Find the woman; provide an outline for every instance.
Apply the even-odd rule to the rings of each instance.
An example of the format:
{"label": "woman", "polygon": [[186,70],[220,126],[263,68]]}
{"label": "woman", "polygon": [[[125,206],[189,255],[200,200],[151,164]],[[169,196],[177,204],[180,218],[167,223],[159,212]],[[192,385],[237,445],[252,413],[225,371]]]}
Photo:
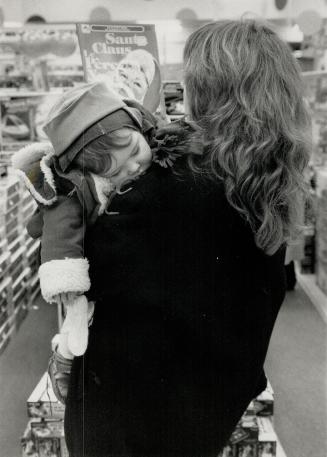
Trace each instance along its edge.
{"label": "woman", "polygon": [[[190,36],[185,47],[185,85],[193,134],[170,127],[159,134],[158,148],[165,153],[170,143],[181,133],[176,149],[170,150],[168,160],[175,161],[173,169],[153,165],[148,173],[134,184],[133,190],[113,199],[108,213],[100,217],[86,236],[85,255],[89,258],[92,289],[90,295],[97,303],[87,351],[84,357],[75,359],[67,402],[65,422],[66,438],[71,457],[106,457],[110,456],[215,457],[223,447],[249,402],[266,387],[263,366],[272,330],[285,293],[284,262],[285,242],[297,234],[305,188],[302,174],[308,160],[307,130],[308,118],[302,99],[301,84],[298,68],[287,46],[265,25],[246,20],[219,22],[205,25]],[[165,136],[172,129],[174,136]]]}

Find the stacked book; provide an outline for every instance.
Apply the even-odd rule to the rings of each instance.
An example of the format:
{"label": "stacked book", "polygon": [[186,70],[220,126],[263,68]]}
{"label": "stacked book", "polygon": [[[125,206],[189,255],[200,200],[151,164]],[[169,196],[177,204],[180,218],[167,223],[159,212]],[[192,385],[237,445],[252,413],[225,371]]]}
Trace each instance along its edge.
{"label": "stacked book", "polygon": [[64,405],[57,400],[53,392],[48,374],[45,373],[30,396],[27,401],[27,412],[29,420],[21,441],[23,457],[69,457],[65,442],[63,421],[64,415]]}
{"label": "stacked book", "polygon": [[[45,373],[26,402],[29,420],[21,441],[22,447],[22,457],[45,457],[51,455],[51,457],[69,457],[64,436],[64,405],[56,399],[47,373]],[[267,389],[251,402],[231,436],[228,443],[218,457],[283,457],[284,455],[281,449],[273,425],[274,397],[272,388],[268,381]]]}
{"label": "stacked book", "polygon": [[255,399],[251,402],[236,427],[230,438],[228,443],[218,457],[280,457],[278,439],[273,427],[274,399],[273,390],[268,380],[267,388]]}

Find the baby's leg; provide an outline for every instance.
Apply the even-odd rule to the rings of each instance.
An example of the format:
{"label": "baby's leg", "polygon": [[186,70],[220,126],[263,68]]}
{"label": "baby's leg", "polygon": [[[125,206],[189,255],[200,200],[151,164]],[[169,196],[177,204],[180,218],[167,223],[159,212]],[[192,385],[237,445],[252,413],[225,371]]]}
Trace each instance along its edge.
{"label": "baby's leg", "polygon": [[67,343],[68,349],[74,356],[80,356],[84,354],[86,350],[88,342],[88,302],[85,295],[81,295],[76,297],[66,306],[66,317],[62,327],[62,332],[67,333]]}
{"label": "baby's leg", "polygon": [[68,348],[67,339],[67,333],[59,333],[53,338],[51,343],[53,352],[51,357],[49,361],[48,369],[48,373],[50,378],[53,390],[57,398],[61,403],[65,403],[66,397],[67,397],[72,361],[74,356]]}

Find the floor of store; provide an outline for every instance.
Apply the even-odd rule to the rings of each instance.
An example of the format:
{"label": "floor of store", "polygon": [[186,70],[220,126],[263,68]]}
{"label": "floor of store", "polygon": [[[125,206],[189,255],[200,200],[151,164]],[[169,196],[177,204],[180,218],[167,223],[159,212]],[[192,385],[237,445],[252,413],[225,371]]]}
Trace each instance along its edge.
{"label": "floor of store", "polygon": [[[298,287],[295,291],[288,294],[281,310],[272,338],[267,359],[266,370],[275,393],[275,427],[287,457],[326,457],[327,453],[326,433],[327,429],[327,409],[326,398],[327,364],[326,356],[327,327],[302,289]],[[18,331],[0,357],[0,457],[17,457],[21,455],[19,439],[27,424],[26,401],[46,367],[50,349],[49,338],[55,333],[57,319],[56,308],[38,299]]]}

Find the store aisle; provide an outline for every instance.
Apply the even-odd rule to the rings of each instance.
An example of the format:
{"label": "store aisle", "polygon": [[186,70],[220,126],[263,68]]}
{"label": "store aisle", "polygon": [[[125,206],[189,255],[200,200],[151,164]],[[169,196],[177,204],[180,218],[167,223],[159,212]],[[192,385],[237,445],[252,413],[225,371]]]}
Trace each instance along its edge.
{"label": "store aisle", "polygon": [[0,356],[0,457],[21,457],[20,439],[27,424],[27,414],[26,401],[46,368],[50,352],[50,338],[57,330],[57,315],[56,306],[47,304],[39,297],[35,303],[37,309],[31,309],[19,330],[12,338],[7,347]]}
{"label": "store aisle", "polygon": [[288,293],[279,315],[271,341],[266,364],[266,371],[275,392],[275,427],[279,438],[284,448],[287,457],[327,457],[327,326],[302,290],[298,288],[293,292]]}
{"label": "store aisle", "polygon": [[[327,365],[326,355],[327,327],[303,292],[300,289],[288,294],[281,310],[273,335],[267,359],[267,372],[275,392],[275,424],[278,435],[288,457],[327,457],[326,431],[327,421],[326,393]],[[37,310],[32,309],[18,332],[0,357],[0,457],[17,457],[21,456],[19,439],[27,423],[26,401],[46,367],[50,349],[49,339],[56,331],[57,318],[55,306],[47,305],[40,299],[35,303],[39,306]]]}

